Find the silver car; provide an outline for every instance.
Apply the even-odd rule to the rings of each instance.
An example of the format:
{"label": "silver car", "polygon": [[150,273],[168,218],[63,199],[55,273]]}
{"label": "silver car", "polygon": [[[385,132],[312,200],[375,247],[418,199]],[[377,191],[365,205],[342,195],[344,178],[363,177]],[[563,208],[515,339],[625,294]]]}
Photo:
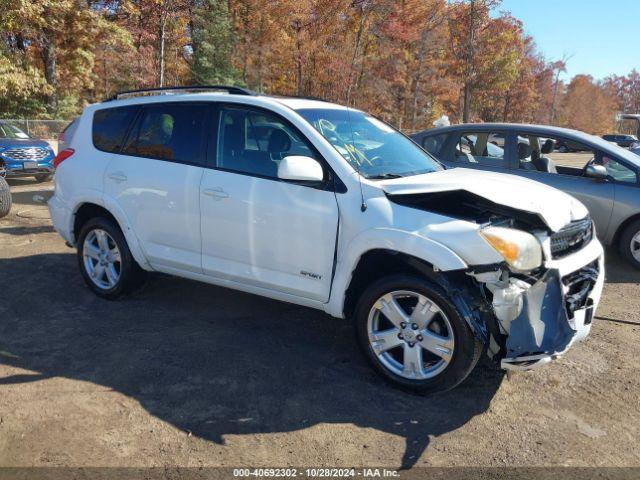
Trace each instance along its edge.
{"label": "silver car", "polygon": [[[640,156],[598,137],[574,130],[541,125],[485,123],[481,124],[464,124],[431,129],[411,135],[412,139],[449,167],[464,167],[513,174],[536,180],[569,193],[582,201],[589,210],[595,224],[597,233],[603,243],[618,247],[628,262],[640,270]],[[498,146],[491,140],[504,137],[504,147]]]}

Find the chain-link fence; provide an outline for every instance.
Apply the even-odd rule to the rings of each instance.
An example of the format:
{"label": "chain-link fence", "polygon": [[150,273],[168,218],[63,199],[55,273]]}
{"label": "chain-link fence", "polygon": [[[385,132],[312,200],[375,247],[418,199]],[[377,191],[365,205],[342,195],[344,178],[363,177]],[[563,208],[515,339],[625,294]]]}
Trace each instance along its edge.
{"label": "chain-link fence", "polygon": [[49,120],[27,119],[0,119],[0,122],[8,123],[16,127],[31,137],[47,141],[57,153],[58,139],[59,134],[63,131],[70,121],[71,120]]}

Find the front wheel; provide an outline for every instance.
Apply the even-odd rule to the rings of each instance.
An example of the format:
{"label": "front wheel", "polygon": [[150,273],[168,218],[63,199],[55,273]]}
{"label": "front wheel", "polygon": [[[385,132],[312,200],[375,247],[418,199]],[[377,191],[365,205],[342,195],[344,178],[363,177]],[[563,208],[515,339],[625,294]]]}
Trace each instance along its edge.
{"label": "front wheel", "polygon": [[140,285],[144,277],[144,272],[135,261],[128,247],[126,240],[119,227],[111,219],[100,217],[89,220],[82,228],[78,240],[78,246],[77,255],[79,267],[84,280],[91,290],[99,296],[111,300],[130,292]]}
{"label": "front wheel", "polygon": [[620,251],[624,258],[633,266],[638,269],[640,269],[640,220],[636,220],[627,226],[620,237]]}
{"label": "front wheel", "polygon": [[474,368],[482,352],[482,345],[476,338],[454,305],[437,286],[419,277],[404,275],[394,275],[380,280],[368,288],[361,297],[356,308],[355,323],[357,337],[364,354],[377,372],[395,386],[423,394],[428,394],[449,390],[463,381]]}

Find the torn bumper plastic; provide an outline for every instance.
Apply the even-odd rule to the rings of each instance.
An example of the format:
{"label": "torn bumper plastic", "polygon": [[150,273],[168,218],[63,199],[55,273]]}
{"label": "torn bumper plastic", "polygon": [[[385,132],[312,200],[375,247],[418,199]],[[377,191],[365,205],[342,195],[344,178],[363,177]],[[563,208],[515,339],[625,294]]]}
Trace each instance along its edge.
{"label": "torn bumper plastic", "polygon": [[518,370],[528,370],[545,364],[565,353],[574,343],[588,336],[604,283],[604,270],[603,249],[598,241],[594,240],[582,250],[560,260],[545,262],[546,271],[534,284],[518,278],[502,276],[498,281],[477,276],[493,294],[492,306],[502,334],[506,337],[501,365],[503,369]]}

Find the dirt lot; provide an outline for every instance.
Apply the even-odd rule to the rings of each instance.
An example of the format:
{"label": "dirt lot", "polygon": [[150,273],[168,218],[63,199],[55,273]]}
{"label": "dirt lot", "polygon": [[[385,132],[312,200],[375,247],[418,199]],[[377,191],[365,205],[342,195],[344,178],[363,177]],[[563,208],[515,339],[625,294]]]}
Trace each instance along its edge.
{"label": "dirt lot", "polygon": [[74,253],[52,229],[46,209],[31,198],[49,187],[22,180],[13,182],[15,205],[10,216],[0,222],[0,466],[390,466],[633,466],[640,466],[640,381],[638,362],[640,335],[640,273],[626,267],[610,252],[604,297],[590,337],[560,360],[540,370],[508,377],[482,364],[463,385],[452,392],[431,398],[419,398],[391,389],[372,373],[355,347],[351,325],[318,312],[212,286],[156,275],[141,292],[121,302],[100,301],[81,282]]}

